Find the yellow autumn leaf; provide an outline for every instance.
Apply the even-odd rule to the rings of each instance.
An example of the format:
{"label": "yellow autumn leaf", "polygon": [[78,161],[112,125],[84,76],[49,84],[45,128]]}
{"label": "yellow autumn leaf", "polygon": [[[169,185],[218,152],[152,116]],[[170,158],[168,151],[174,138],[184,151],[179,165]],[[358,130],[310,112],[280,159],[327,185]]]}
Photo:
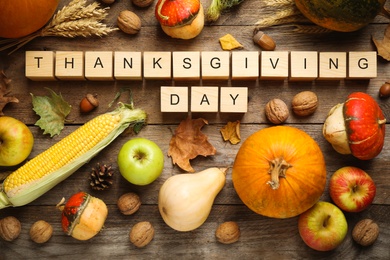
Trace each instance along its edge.
{"label": "yellow autumn leaf", "polygon": [[219,39],[221,46],[223,50],[232,50],[238,48],[243,48],[243,44],[242,46],[231,34],[226,34],[226,35],[222,37]]}
{"label": "yellow autumn leaf", "polygon": [[237,120],[236,122],[228,122],[220,131],[225,142],[226,141],[230,141],[231,144],[236,144],[240,142],[241,141],[240,130],[240,121]]}

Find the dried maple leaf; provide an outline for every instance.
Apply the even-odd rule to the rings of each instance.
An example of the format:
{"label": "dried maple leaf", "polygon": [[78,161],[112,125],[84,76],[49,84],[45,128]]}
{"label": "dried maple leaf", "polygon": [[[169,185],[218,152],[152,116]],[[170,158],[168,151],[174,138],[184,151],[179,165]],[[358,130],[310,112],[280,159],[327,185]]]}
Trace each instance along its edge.
{"label": "dried maple leaf", "polygon": [[381,40],[376,40],[374,37],[372,38],[375,45],[377,49],[379,55],[388,61],[390,61],[390,24],[389,24],[386,29],[384,33],[384,38]]}
{"label": "dried maple leaf", "polygon": [[41,118],[34,124],[44,130],[44,134],[48,134],[52,137],[55,135],[59,135],[61,131],[64,127],[65,117],[69,114],[71,110],[71,106],[63,99],[61,95],[57,95],[53,90],[47,89],[51,92],[51,97],[43,96],[35,96],[31,93],[32,99],[33,109]]}
{"label": "dried maple leaf", "polygon": [[226,34],[226,35],[222,37],[219,39],[221,46],[222,49],[225,50],[232,50],[238,48],[243,48],[243,44],[242,46],[231,34]]}
{"label": "dried maple leaf", "polygon": [[195,172],[195,171],[190,164],[190,160],[196,158],[198,155],[207,156],[216,154],[216,149],[208,141],[208,137],[201,132],[201,128],[206,124],[208,124],[207,120],[201,118],[197,119],[192,119],[188,118],[180,123],[171,139],[168,152],[168,156],[172,157],[173,164],[177,164],[180,168],[188,172]]}
{"label": "dried maple leaf", "polygon": [[236,144],[240,142],[241,141],[240,130],[240,121],[237,120],[236,122],[228,122],[220,131],[225,142],[226,141],[230,141],[231,144]]}
{"label": "dried maple leaf", "polygon": [[15,97],[7,96],[11,91],[8,89],[9,83],[12,81],[8,78],[7,78],[4,72],[5,71],[0,71],[0,116],[4,115],[4,113],[2,111],[5,106],[10,102],[17,103],[20,101]]}

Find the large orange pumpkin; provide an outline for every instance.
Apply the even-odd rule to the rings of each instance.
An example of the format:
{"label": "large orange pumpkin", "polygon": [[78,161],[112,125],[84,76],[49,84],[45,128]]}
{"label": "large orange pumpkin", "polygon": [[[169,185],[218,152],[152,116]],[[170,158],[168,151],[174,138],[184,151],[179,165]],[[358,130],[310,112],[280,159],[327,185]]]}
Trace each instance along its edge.
{"label": "large orange pumpkin", "polygon": [[311,207],[319,200],[325,188],[326,180],[326,169],[323,155],[316,141],[310,137],[307,133],[297,128],[288,126],[276,126],[263,129],[256,132],[247,138],[240,148],[236,156],[233,168],[232,177],[234,187],[238,195],[245,205],[255,212],[265,216],[277,218],[287,218],[297,216]]}
{"label": "large orange pumpkin", "polygon": [[0,37],[7,38],[19,38],[30,34],[38,30],[48,22],[53,15],[57,8],[59,0],[0,0]]}

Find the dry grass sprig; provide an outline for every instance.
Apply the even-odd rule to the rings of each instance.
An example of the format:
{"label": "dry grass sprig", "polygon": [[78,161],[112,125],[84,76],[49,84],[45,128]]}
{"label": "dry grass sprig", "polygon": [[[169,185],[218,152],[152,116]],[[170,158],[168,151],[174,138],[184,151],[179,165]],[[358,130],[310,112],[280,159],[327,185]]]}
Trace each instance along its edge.
{"label": "dry grass sprig", "polygon": [[267,0],[263,2],[266,6],[275,7],[279,7],[287,5],[287,6],[291,5],[295,5],[295,4],[294,0]]}
{"label": "dry grass sprig", "polygon": [[282,9],[282,10],[277,12],[273,15],[269,17],[264,18],[255,23],[255,25],[262,27],[269,27],[275,25],[277,25],[283,23],[289,18],[291,18],[291,20],[296,20],[296,18],[300,18],[301,14],[299,10],[296,8],[287,8],[286,9]]}
{"label": "dry grass sprig", "polygon": [[100,3],[94,2],[86,6],[86,0],[73,0],[66,6],[65,6],[54,15],[48,25],[38,31],[27,36],[16,39],[5,39],[0,41],[0,51],[2,51],[10,48],[14,48],[10,53],[10,54],[34,39],[39,37],[52,36],[67,37],[67,38],[96,36],[100,37],[104,36],[113,31],[118,30],[118,28],[112,28],[101,22],[106,18],[108,7],[104,8],[100,8]]}

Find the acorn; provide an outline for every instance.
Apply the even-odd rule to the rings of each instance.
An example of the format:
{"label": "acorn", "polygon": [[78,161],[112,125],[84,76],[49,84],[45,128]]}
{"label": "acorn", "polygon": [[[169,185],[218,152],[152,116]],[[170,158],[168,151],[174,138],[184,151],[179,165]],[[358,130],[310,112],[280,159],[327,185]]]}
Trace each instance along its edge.
{"label": "acorn", "polygon": [[80,112],[83,113],[88,113],[95,109],[95,108],[99,106],[99,102],[97,98],[97,94],[93,95],[92,94],[88,94],[81,100],[80,105]]}

